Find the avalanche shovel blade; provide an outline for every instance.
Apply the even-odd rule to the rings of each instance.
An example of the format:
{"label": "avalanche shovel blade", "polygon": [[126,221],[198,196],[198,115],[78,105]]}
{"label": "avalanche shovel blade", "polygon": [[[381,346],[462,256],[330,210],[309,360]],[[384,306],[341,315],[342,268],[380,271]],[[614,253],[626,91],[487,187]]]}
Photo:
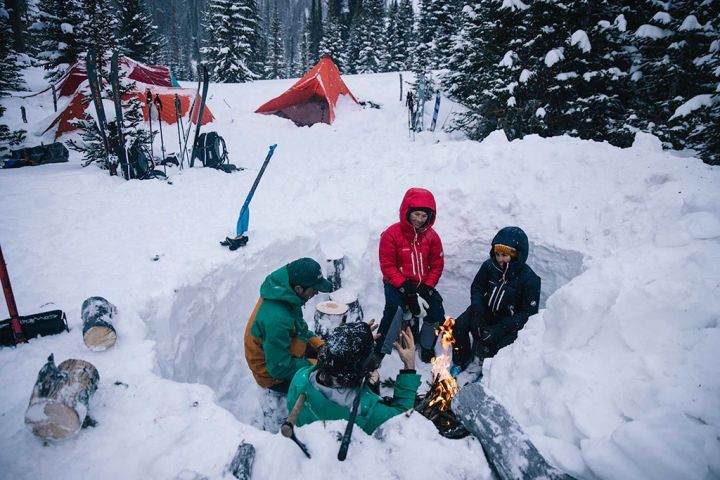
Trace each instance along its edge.
{"label": "avalanche shovel blade", "polygon": [[273,154],[277,144],[269,145],[268,153],[258,174],[241,208],[236,227],[236,237],[232,239],[227,237],[225,241],[219,242],[224,246],[228,246],[232,251],[247,243],[248,237],[244,234],[248,231],[249,225],[250,213],[249,206],[255,192]]}

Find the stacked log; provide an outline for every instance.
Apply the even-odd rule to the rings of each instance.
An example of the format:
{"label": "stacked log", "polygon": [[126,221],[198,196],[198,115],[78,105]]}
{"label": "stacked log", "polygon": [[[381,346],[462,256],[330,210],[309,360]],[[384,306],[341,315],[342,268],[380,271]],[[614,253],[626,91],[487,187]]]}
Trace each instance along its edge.
{"label": "stacked log", "polygon": [[83,302],[81,311],[81,315],[83,322],[83,339],[85,344],[93,351],[103,351],[113,346],[117,340],[117,335],[111,321],[117,311],[116,307],[103,297],[90,297]]}
{"label": "stacked log", "polygon": [[75,359],[69,359],[62,362],[59,366],[55,366],[52,353],[40,371],[29,402],[25,417],[25,422],[36,436],[46,439],[62,439],[76,434],[82,426],[87,416],[90,399],[96,390],[99,382],[99,373],[93,365],[83,360]]}
{"label": "stacked log", "polygon": [[325,339],[333,329],[346,322],[346,314],[348,310],[348,306],[344,304],[331,301],[326,301],[324,302],[319,302],[316,307],[316,311],[314,315],[314,332]]}
{"label": "stacked log", "polygon": [[331,301],[346,305],[348,306],[348,310],[345,322],[353,322],[362,321],[364,317],[364,314],[356,293],[346,288],[341,288],[329,294]]}

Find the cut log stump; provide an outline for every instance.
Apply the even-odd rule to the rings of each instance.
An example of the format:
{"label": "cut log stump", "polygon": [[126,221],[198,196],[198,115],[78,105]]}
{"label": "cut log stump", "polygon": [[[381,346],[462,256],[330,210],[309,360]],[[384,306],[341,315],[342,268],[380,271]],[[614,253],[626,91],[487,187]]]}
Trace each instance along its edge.
{"label": "cut log stump", "polygon": [[345,321],[350,323],[364,320],[364,315],[363,310],[359,302],[357,294],[353,291],[346,288],[341,288],[329,294],[329,296],[331,301],[347,305],[348,309],[347,315]]}
{"label": "cut log stump", "polygon": [[255,455],[255,449],[253,445],[244,441],[242,441],[239,446],[231,463],[229,468],[234,477],[240,480],[249,480],[252,476],[253,466]]}
{"label": "cut log stump", "polygon": [[344,304],[331,301],[319,302],[316,306],[316,311],[314,315],[314,333],[325,339],[336,327],[346,322],[346,315],[348,311],[348,306]]}
{"label": "cut log stump", "polygon": [[86,418],[90,399],[96,390],[99,382],[99,374],[96,368],[88,362],[78,359],[69,359],[62,362],[59,366],[55,365],[52,353],[40,371],[30,399],[29,405],[25,417],[25,422],[36,436],[46,439],[62,439],[76,434],[82,426]]}
{"label": "cut log stump", "polygon": [[102,297],[95,296],[87,299],[82,303],[81,315],[83,322],[83,340],[87,347],[94,351],[102,351],[111,347],[115,344],[117,337],[116,332],[111,322],[117,310],[115,306]]}

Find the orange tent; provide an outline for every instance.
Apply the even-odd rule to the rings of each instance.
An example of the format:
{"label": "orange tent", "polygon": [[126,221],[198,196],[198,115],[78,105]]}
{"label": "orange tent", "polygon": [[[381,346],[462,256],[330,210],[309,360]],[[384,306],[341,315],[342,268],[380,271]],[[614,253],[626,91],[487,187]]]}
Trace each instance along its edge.
{"label": "orange tent", "polygon": [[257,109],[255,113],[274,114],[291,120],[298,126],[312,125],[319,122],[331,124],[335,118],[334,110],[339,95],[347,95],[354,101],[358,103],[342,79],[338,69],[329,56],[325,55],[311,70],[285,92],[279,96],[265,103]]}
{"label": "orange tent", "polygon": [[[144,120],[149,122],[149,113],[146,101],[146,91],[150,89],[153,99],[158,93],[163,106],[160,117],[164,124],[176,124],[175,103],[175,94],[179,96],[181,108],[181,117],[186,117],[194,98],[196,99],[191,118],[192,123],[197,123],[200,100],[199,96],[194,89],[178,88],[166,88],[154,86],[145,86],[144,90],[131,92],[123,97],[124,102],[133,95],[141,102]],[[53,121],[45,131],[57,126],[55,136],[56,140],[64,134],[78,129],[71,124],[71,121],[84,118],[86,109],[92,102],[83,105],[84,98],[90,96],[87,86],[75,93],[67,106]],[[206,104],[203,111],[202,126],[211,122],[215,119]],[[110,118],[114,118],[114,105],[106,98],[103,103],[106,114]]]}
{"label": "orange tent", "polygon": [[[139,82],[144,84],[168,87],[179,87],[178,83],[173,81],[169,67],[164,66],[143,64],[125,56],[119,56],[118,62],[120,71],[125,74],[128,79]],[[87,73],[85,61],[81,59],[70,66],[65,74],[56,85],[57,90],[60,96],[70,96],[77,91],[78,87],[87,79]]]}

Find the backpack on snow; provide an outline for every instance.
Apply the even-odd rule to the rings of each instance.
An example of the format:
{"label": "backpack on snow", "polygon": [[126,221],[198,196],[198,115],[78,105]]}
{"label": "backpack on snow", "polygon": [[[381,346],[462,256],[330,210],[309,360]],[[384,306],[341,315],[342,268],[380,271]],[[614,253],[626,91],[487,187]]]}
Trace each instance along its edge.
{"label": "backpack on snow", "polygon": [[238,169],[235,165],[229,163],[228,154],[225,141],[217,132],[211,131],[212,132],[203,133],[199,135],[197,142],[193,150],[190,166],[193,167],[195,159],[199,159],[203,166],[222,170],[228,173]]}
{"label": "backpack on snow", "polygon": [[159,178],[163,179],[167,178],[163,172],[155,169],[155,165],[143,147],[143,146],[139,139],[133,143],[127,153],[128,161],[130,165],[130,178],[134,178],[142,180],[153,178]]}

